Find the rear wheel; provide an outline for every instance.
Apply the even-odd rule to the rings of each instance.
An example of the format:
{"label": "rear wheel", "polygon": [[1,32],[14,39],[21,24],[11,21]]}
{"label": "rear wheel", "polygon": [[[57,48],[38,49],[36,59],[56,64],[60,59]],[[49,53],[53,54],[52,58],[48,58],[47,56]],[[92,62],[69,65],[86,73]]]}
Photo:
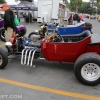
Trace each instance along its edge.
{"label": "rear wheel", "polygon": [[40,34],[39,36],[38,32],[31,32],[28,37],[29,38],[34,42],[36,42],[40,40]]}
{"label": "rear wheel", "polygon": [[3,30],[0,30],[0,38],[2,41],[6,41],[5,38],[5,29],[1,29]]}
{"label": "rear wheel", "polygon": [[100,84],[100,55],[92,53],[87,53],[85,54],[84,54],[78,58],[75,64],[75,75],[78,80],[82,83],[86,85],[87,85],[91,86]]}
{"label": "rear wheel", "polygon": [[0,69],[1,69],[5,68],[8,62],[8,56],[6,52],[7,51],[4,51],[1,47],[0,49]]}
{"label": "rear wheel", "polygon": [[31,38],[32,35],[38,35],[38,33],[36,32],[31,32],[28,36],[28,38]]}

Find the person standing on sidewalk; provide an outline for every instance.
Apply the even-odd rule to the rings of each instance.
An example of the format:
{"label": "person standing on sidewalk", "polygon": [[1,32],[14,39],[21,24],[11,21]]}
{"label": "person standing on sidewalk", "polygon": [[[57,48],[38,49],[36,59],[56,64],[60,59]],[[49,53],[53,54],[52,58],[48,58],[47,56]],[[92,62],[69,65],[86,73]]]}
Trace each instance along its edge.
{"label": "person standing on sidewalk", "polygon": [[80,15],[79,13],[80,21],[84,21],[84,19],[82,13]]}
{"label": "person standing on sidewalk", "polygon": [[0,8],[3,8],[1,9],[5,12],[4,17],[4,22],[5,34],[5,38],[7,42],[10,42],[11,39],[14,31],[15,31],[14,20],[14,14],[10,7],[9,8],[8,4],[4,3],[6,4],[2,4],[2,6]]}

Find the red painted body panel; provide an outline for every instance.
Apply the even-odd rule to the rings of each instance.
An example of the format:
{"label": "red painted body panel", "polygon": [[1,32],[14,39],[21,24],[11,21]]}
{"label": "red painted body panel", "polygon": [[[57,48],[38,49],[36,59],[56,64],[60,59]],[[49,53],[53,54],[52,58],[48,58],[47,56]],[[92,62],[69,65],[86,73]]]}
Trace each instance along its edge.
{"label": "red painted body panel", "polygon": [[17,35],[13,36],[11,40],[12,45],[12,49],[14,52],[14,48],[15,40],[17,37]]}
{"label": "red painted body panel", "polygon": [[46,60],[53,61],[68,62],[75,62],[78,57],[82,54],[83,54],[87,52],[87,44],[91,42],[91,37],[87,37],[86,39],[78,42],[69,42],[71,43],[67,42],[46,42],[45,38],[44,40],[43,38],[41,45],[42,54],[45,56]]}
{"label": "red painted body panel", "polygon": [[94,53],[93,52],[95,53],[100,54],[100,44],[89,44],[91,45],[87,45],[87,50],[85,51],[90,52]]}

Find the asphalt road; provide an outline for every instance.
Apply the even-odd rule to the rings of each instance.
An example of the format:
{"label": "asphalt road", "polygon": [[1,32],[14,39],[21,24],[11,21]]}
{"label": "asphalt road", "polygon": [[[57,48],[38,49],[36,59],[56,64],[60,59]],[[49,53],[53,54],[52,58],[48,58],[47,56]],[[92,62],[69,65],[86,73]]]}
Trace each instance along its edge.
{"label": "asphalt road", "polygon": [[[75,78],[74,73],[74,65],[72,64],[65,64],[61,65],[60,63],[56,62],[51,62],[40,60],[34,61],[34,65],[36,65],[36,67],[32,67],[24,66],[20,64],[20,56],[10,56],[9,58],[9,62],[5,69],[0,70],[0,100],[41,100],[100,100],[100,85],[94,86],[86,86],[82,84]],[[100,22],[99,22],[95,20],[90,20],[86,19],[85,21],[87,22],[91,22],[93,25],[93,30],[92,28],[93,33],[100,33]],[[35,23],[29,24],[25,24],[27,28],[27,35],[31,32],[36,29],[39,29],[39,24]]]}

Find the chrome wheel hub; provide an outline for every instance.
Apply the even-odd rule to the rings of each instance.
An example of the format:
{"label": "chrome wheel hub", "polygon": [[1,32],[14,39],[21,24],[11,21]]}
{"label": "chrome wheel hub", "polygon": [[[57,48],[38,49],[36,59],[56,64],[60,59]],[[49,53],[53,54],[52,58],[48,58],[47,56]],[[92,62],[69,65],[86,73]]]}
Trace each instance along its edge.
{"label": "chrome wheel hub", "polygon": [[98,79],[99,77],[100,79],[100,68],[97,64],[93,63],[88,63],[84,65],[81,70],[81,74],[84,79],[88,81],[94,81]]}

